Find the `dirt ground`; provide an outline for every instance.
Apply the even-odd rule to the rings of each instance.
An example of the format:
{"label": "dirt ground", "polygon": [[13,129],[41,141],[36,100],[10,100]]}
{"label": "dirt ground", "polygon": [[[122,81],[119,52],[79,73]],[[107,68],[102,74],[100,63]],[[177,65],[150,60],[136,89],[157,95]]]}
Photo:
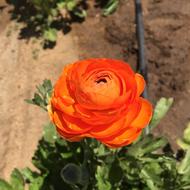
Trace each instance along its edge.
{"label": "dirt ground", "polygon": [[[42,134],[42,129],[44,124],[47,123],[48,119],[47,113],[44,112],[37,107],[29,105],[23,99],[31,98],[35,90],[35,86],[37,85],[47,78],[55,81],[63,68],[64,64],[70,63],[74,61],[78,60],[78,54],[74,44],[74,41],[71,34],[66,36],[60,35],[57,46],[54,49],[43,51],[39,44],[25,41],[18,39],[19,28],[13,21],[10,21],[8,13],[9,7],[5,7],[0,14],[0,86],[1,90],[0,95],[0,140],[1,138],[0,147],[0,177],[8,178],[9,174],[14,167],[18,167],[21,168],[25,166],[30,166],[30,161],[38,141]],[[2,1],[0,1],[0,7],[6,4]]]}
{"label": "dirt ground", "polygon": [[[9,8],[4,1],[0,0],[0,85],[1,89],[0,98],[0,137],[1,141],[0,148],[0,177],[8,178],[10,171],[15,167],[21,168],[26,166],[30,166],[30,160],[39,139],[42,133],[42,125],[47,122],[47,114],[42,112],[39,108],[25,104],[24,99],[32,97],[36,85],[43,81],[43,79],[48,78],[55,81],[64,65],[80,58],[81,59],[92,57],[106,57],[126,60],[135,70],[137,58],[137,49],[135,33],[134,16],[134,6],[132,0],[124,0],[116,13],[106,18],[103,18],[99,9],[95,8],[91,5],[88,10],[88,18],[82,23],[72,25],[72,31],[68,34],[64,36],[60,34],[55,48],[50,50],[42,50],[38,43],[33,43],[33,40],[27,41],[18,39],[19,27],[14,21],[10,21]],[[171,110],[156,130],[156,133],[165,134],[173,143],[181,135],[185,126],[190,119],[190,58],[190,0],[144,0],[143,2],[147,53],[149,72],[149,97],[154,104],[161,96],[170,97],[174,97],[175,102]]]}
{"label": "dirt ground", "polygon": [[[150,101],[151,100],[154,104],[161,97],[173,97],[175,101],[172,108],[166,117],[162,121],[154,133],[166,135],[176,148],[175,142],[177,138],[182,135],[183,130],[190,119],[190,38],[190,0],[156,0],[144,0],[143,3],[145,29],[146,51],[148,62],[149,89],[148,87]],[[134,0],[129,0],[127,1],[121,1],[122,3],[117,12],[107,18],[102,18],[100,15],[100,10],[92,9],[87,20],[83,24],[79,24],[74,27],[75,35],[78,35],[79,53],[80,58],[95,57],[108,57],[122,59],[128,62],[135,70],[137,59],[137,46],[135,33]]]}

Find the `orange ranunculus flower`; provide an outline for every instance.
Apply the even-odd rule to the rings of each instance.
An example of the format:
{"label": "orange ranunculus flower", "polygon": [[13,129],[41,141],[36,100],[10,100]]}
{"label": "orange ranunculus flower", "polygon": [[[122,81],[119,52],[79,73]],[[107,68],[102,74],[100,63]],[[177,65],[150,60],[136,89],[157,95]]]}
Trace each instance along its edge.
{"label": "orange ranunculus flower", "polygon": [[135,74],[128,64],[122,61],[102,58],[100,59],[90,59],[76,62],[76,63],[67,65],[64,69],[62,74],[55,86],[53,94],[51,99],[49,112],[52,120],[56,126],[58,132],[61,136],[70,141],[78,141],[85,137],[90,137],[98,140],[110,147],[119,147],[127,145],[134,141],[140,134],[143,128],[147,126],[152,116],[152,107],[150,103],[140,96],[143,91],[145,86],[145,82],[143,78],[140,74]]}

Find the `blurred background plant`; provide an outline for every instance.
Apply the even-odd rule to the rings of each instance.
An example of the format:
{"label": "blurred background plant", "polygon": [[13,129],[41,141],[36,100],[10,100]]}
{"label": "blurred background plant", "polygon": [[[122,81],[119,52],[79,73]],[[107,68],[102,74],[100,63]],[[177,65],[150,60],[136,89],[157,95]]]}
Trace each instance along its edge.
{"label": "blurred background plant", "polygon": [[184,133],[182,139],[178,139],[177,142],[180,147],[185,150],[186,150],[190,149],[190,123],[188,123],[187,127],[184,131]]}
{"label": "blurred background plant", "polygon": [[[101,144],[97,141],[93,139],[86,139],[80,142],[72,143],[66,141],[59,137],[52,123],[48,123],[44,127],[43,137],[39,142],[37,149],[32,159],[33,164],[38,170],[27,168],[22,170],[14,169],[10,177],[10,182],[0,179],[0,190],[23,190],[27,185],[30,190],[64,190],[62,189],[73,190],[79,189],[84,190],[122,190],[126,189],[135,190],[186,190],[190,189],[190,149],[188,145],[184,147],[183,143],[189,143],[189,127],[185,130],[183,139],[179,143],[183,149],[176,152],[173,151],[168,141],[163,137],[155,137],[151,134],[145,136],[141,136],[134,144],[118,149],[110,149]],[[37,91],[32,100],[27,100],[27,102],[37,105],[44,109],[47,105],[48,99],[51,94],[51,90],[52,86],[50,80],[45,80],[42,85],[37,86]],[[173,99],[162,98],[155,107],[154,115],[150,124],[151,129],[157,126],[159,122],[167,112],[172,104]]]}
{"label": "blurred background plant", "polygon": [[[88,0],[45,0],[47,1],[41,0],[6,0],[15,7],[12,12],[12,19],[16,19],[19,22],[23,22],[25,25],[20,34],[21,38],[28,38],[34,36],[42,38],[42,45],[46,47],[55,45],[57,38],[57,32],[62,30],[64,34],[70,31],[71,27],[70,26],[72,22],[77,21],[82,21],[87,16]],[[98,0],[94,1],[94,5],[102,8],[102,15],[107,16],[112,13],[117,9],[120,0]]]}

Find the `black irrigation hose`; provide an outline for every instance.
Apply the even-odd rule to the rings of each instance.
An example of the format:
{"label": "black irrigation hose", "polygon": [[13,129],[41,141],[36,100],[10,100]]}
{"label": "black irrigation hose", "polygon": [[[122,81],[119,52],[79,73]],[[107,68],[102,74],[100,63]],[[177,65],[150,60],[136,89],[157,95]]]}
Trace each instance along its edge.
{"label": "black irrigation hose", "polygon": [[[144,28],[142,12],[141,0],[135,0],[135,4],[136,20],[136,30],[138,46],[138,64],[137,69],[144,77],[147,82],[147,66],[145,54],[145,47],[144,32]],[[144,97],[147,98],[147,93],[144,93]]]}
{"label": "black irrigation hose", "polygon": [[[136,22],[136,31],[138,46],[138,59],[137,70],[142,74],[146,81],[146,83],[148,78],[147,73],[147,62],[145,54],[145,47],[144,30],[143,17],[142,13],[142,9],[141,0],[135,0],[135,4]],[[148,98],[147,87],[145,87],[144,91],[142,96],[146,98]],[[147,134],[149,133],[149,129],[148,126],[145,130],[145,133]]]}

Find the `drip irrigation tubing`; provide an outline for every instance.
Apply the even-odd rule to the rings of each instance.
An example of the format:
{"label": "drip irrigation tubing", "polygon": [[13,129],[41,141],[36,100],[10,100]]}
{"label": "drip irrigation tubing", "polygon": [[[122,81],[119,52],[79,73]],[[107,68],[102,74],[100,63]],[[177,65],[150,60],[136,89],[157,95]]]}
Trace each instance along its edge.
{"label": "drip irrigation tubing", "polygon": [[[145,46],[144,29],[143,16],[142,11],[142,7],[141,0],[134,0],[135,2],[135,8],[136,26],[136,32],[138,47],[138,56],[137,69],[143,76],[147,84],[148,80],[147,67],[147,62],[145,52]],[[147,88],[146,86],[142,95],[144,98],[148,98]],[[146,127],[145,130],[145,134],[149,134],[150,132],[150,131],[149,127]]]}

